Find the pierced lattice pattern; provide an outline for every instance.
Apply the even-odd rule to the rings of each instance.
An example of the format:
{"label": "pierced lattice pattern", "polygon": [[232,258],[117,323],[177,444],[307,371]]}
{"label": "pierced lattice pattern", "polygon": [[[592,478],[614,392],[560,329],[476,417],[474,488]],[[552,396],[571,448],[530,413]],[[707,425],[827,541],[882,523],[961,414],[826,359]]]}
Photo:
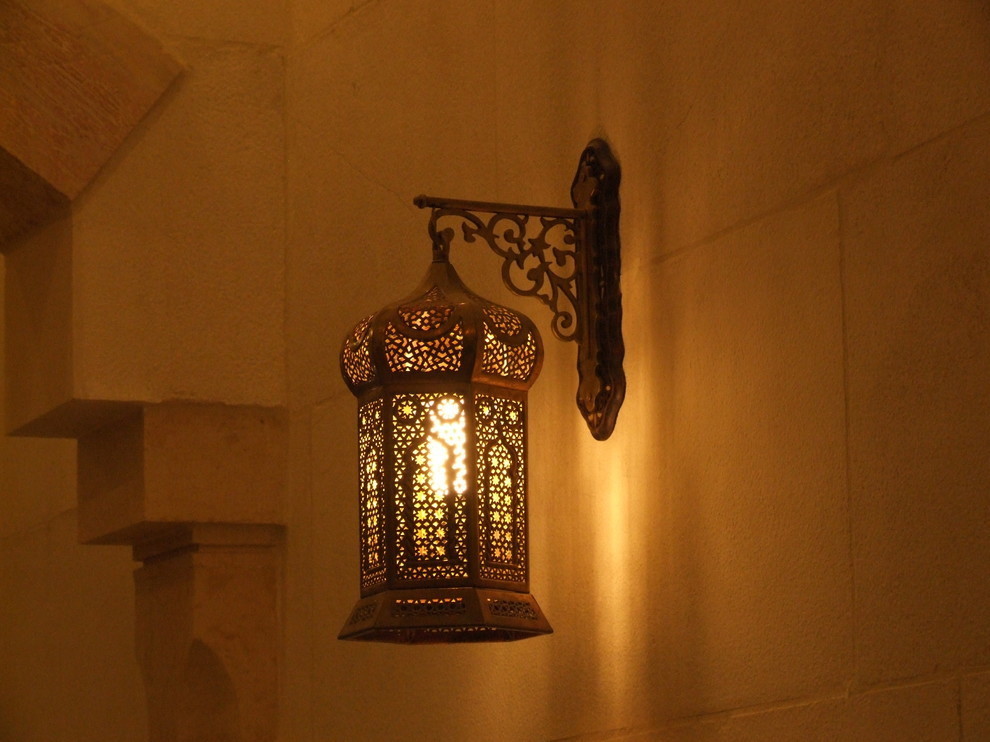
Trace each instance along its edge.
{"label": "pierced lattice pattern", "polygon": [[514,514],[512,505],[513,485],[512,479],[513,457],[507,448],[501,443],[496,443],[490,447],[487,453],[488,468],[487,473],[488,480],[487,485],[490,506],[490,553],[493,561],[501,563],[512,563],[514,558]]}
{"label": "pierced lattice pattern", "polygon": [[484,340],[481,367],[484,372],[520,381],[524,381],[528,379],[536,363],[537,357],[537,346],[532,334],[528,335],[525,342],[515,346],[505,343],[493,333],[489,324],[484,322]]}
{"label": "pierced lattice pattern", "polygon": [[478,393],[475,398],[479,457],[478,466],[479,503],[480,570],[482,578],[508,581],[525,582],[527,568],[525,477],[522,463],[524,455],[524,411],[522,402]]}
{"label": "pierced lattice pattern", "polygon": [[359,439],[358,446],[360,503],[361,585],[366,589],[385,582],[386,572],[385,506],[384,437],[383,400],[379,399],[367,403],[359,408]]}
{"label": "pierced lattice pattern", "polygon": [[424,305],[419,304],[411,307],[399,307],[398,312],[403,322],[409,327],[418,331],[427,332],[438,330],[446,324],[453,310],[453,305],[438,304]]}
{"label": "pierced lattice pattern", "polygon": [[472,635],[487,634],[496,634],[503,630],[496,627],[480,626],[467,626],[463,627],[426,627],[417,629],[418,632],[426,634],[445,635],[451,635],[468,634]]}
{"label": "pierced lattice pattern", "polygon": [[494,327],[498,331],[504,335],[508,335],[512,336],[518,334],[522,328],[522,324],[517,314],[507,308],[496,305],[490,305],[483,308],[484,314]]}
{"label": "pierced lattice pattern", "polygon": [[354,609],[350,618],[347,623],[347,625],[352,625],[366,620],[370,618],[374,615],[376,608],[376,604],[365,604]]}
{"label": "pierced lattice pattern", "polygon": [[369,345],[370,336],[369,327],[373,314],[360,321],[345,344],[342,356],[345,373],[352,384],[364,383],[374,377],[375,371],[374,365],[371,357]]}
{"label": "pierced lattice pattern", "polygon": [[397,394],[392,402],[393,438],[396,454],[395,493],[397,572],[401,579],[429,579],[467,577],[467,532],[465,495],[467,490],[466,437],[466,421],[463,395],[437,393]]}
{"label": "pierced lattice pattern", "polygon": [[435,338],[424,340],[409,337],[399,332],[393,324],[389,323],[386,328],[385,339],[385,355],[390,370],[394,372],[406,372],[455,371],[460,368],[464,349],[464,333],[461,323],[456,324],[450,332]]}
{"label": "pierced lattice pattern", "polygon": [[525,601],[519,601],[488,598],[487,601],[489,611],[493,616],[537,620],[538,615],[532,605]]}
{"label": "pierced lattice pattern", "polygon": [[393,617],[400,618],[463,614],[467,611],[463,598],[423,598],[421,599],[396,599],[393,603],[391,612]]}

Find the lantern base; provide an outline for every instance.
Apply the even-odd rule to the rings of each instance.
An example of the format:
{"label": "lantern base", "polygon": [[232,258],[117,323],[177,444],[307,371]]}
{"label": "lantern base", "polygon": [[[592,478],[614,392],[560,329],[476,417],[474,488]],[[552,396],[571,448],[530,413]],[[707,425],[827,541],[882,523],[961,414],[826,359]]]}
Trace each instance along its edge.
{"label": "lantern base", "polygon": [[528,593],[469,587],[452,588],[398,589],[385,591],[360,599],[355,606],[339,635],[339,639],[414,644],[513,641],[553,632],[534,597]]}

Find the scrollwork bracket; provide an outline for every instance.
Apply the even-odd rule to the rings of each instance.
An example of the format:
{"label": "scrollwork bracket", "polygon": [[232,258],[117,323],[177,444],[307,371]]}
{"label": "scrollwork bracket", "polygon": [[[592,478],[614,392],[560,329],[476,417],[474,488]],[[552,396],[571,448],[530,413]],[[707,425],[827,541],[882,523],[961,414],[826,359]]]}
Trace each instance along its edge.
{"label": "scrollwork bracket", "polygon": [[463,242],[484,241],[502,260],[502,278],[507,287],[518,295],[534,297],[552,310],[552,331],[560,340],[577,342],[579,382],[576,399],[580,411],[596,440],[610,437],[625,394],[624,347],[621,329],[620,246],[618,227],[620,169],[606,141],[596,138],[583,150],[571,188],[572,208],[559,208],[418,196],[413,202],[419,207],[432,209],[428,228],[436,261],[447,261],[459,225]]}

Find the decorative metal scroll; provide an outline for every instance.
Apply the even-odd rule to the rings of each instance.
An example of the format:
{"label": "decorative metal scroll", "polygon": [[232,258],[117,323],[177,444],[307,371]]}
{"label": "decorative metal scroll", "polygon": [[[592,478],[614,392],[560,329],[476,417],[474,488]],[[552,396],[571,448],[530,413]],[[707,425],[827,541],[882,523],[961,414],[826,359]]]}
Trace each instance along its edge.
{"label": "decorative metal scroll", "polygon": [[446,262],[459,225],[461,237],[467,243],[483,240],[502,260],[502,278],[507,287],[518,295],[535,297],[553,312],[552,331],[561,340],[578,342],[578,406],[594,437],[602,441],[610,436],[625,394],[624,347],[621,330],[620,245],[618,229],[620,169],[606,142],[596,138],[583,150],[571,188],[572,209],[449,199],[420,196],[413,201],[419,207],[432,209],[429,227],[435,261]]}
{"label": "decorative metal scroll", "polygon": [[[536,298],[553,311],[552,329],[556,337],[564,341],[577,340],[578,325],[576,287],[577,260],[575,250],[578,220],[584,215],[552,216],[497,212],[482,217],[470,210],[458,207],[456,202],[445,200],[443,206],[434,206],[429,224],[429,232],[434,248],[434,259],[445,260],[456,233],[453,227],[440,228],[441,221],[461,220],[461,238],[468,243],[483,240],[503,260],[501,272],[504,283],[516,294]],[[531,237],[528,233],[530,221],[537,221],[539,229]]]}

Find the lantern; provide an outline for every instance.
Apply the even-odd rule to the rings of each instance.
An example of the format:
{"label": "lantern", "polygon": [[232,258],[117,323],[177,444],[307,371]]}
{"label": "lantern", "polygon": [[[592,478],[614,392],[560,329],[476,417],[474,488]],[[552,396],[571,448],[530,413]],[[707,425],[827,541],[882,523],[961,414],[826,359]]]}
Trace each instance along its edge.
{"label": "lantern", "polygon": [[340,360],[344,377],[359,403],[360,574],[362,594],[339,637],[413,643],[512,640],[552,632],[538,604],[529,592],[526,481],[526,396],[542,364],[542,343],[533,322],[523,314],[477,296],[466,288],[444,255],[432,263],[422,284],[412,295],[360,321],[345,341]]}
{"label": "lantern", "polygon": [[619,169],[605,141],[593,140],[583,152],[571,190],[574,208],[554,208],[418,197],[415,204],[433,209],[429,227],[434,259],[422,283],[412,295],[362,319],[346,337],[340,356],[344,380],[358,399],[359,536],[361,597],[347,618],[338,638],[406,643],[506,641],[553,633],[529,588],[527,476],[527,392],[541,370],[543,347],[534,323],[523,314],[472,293],[462,282],[447,258],[457,231],[444,223],[459,222],[464,242],[484,241],[503,259],[502,280],[516,293],[537,298],[552,310],[554,335],[578,343],[578,406],[596,439],[609,437],[625,392],[619,284],[618,195]]}

